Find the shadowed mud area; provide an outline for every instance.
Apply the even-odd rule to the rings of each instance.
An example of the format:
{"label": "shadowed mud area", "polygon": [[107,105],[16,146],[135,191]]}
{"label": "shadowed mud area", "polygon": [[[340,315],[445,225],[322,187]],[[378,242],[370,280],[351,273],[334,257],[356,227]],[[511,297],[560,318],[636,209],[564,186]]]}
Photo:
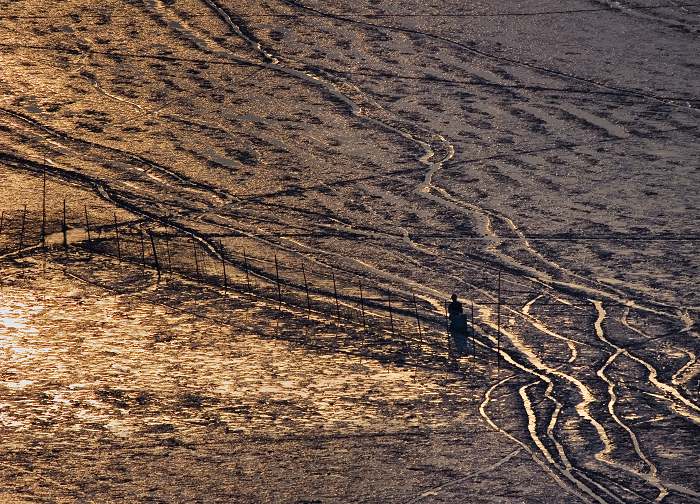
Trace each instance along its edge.
{"label": "shadowed mud area", "polygon": [[[698,223],[700,216],[698,6],[674,1],[434,2],[274,0],[0,1],[0,431],[2,435],[0,494],[7,501],[471,502],[700,502],[700,376],[698,328]],[[456,358],[445,334],[444,303],[453,291],[464,301],[476,356]]]}
{"label": "shadowed mud area", "polygon": [[[240,316],[230,316],[214,304],[221,299],[183,302],[174,309],[158,301],[159,291],[173,288],[172,281],[141,294],[109,295],[94,282],[82,256],[62,257],[44,270],[41,262],[22,262],[22,270],[3,278],[0,327],[3,349],[3,395],[0,406],[3,433],[2,468],[3,494],[7,502],[68,500],[121,501],[245,501],[354,500],[371,501],[420,499],[436,486],[447,503],[456,497],[487,501],[495,492],[503,498],[534,498],[553,483],[539,473],[523,450],[512,448],[478,419],[478,396],[485,390],[486,378],[386,364],[337,351],[307,350],[323,334],[309,334],[295,342],[284,342],[259,332],[260,307],[240,308],[243,301],[232,296],[225,302]],[[115,267],[122,274],[129,274],[129,266]]]}

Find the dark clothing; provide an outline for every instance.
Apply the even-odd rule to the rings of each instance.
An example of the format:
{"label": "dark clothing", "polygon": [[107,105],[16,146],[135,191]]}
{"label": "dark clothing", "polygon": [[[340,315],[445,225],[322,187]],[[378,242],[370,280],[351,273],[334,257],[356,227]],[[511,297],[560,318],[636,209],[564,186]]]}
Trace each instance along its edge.
{"label": "dark clothing", "polygon": [[466,319],[463,313],[463,305],[455,299],[448,305],[449,325],[449,332],[454,342],[458,356],[467,353],[467,330]]}
{"label": "dark clothing", "polygon": [[468,351],[468,340],[467,338],[466,327],[464,331],[454,331],[452,334],[454,341],[457,353],[460,355],[465,355]]}
{"label": "dark clothing", "polygon": [[463,305],[459,301],[455,300],[449,304],[448,308],[449,320],[456,320],[457,316],[463,314]]}

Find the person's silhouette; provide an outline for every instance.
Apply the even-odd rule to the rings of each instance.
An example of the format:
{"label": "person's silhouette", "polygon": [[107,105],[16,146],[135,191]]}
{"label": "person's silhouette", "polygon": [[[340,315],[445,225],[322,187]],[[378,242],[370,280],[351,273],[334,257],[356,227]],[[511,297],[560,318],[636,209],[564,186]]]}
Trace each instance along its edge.
{"label": "person's silhouette", "polygon": [[459,302],[456,294],[452,294],[451,298],[452,300],[448,307],[449,325],[449,332],[455,344],[458,355],[463,355],[466,351],[467,347],[466,332],[467,331],[465,318],[463,312],[463,305]]}
{"label": "person's silhouette", "polygon": [[449,320],[454,321],[459,315],[463,314],[463,305],[459,302],[456,294],[452,294],[451,298],[452,302],[449,304],[448,308]]}

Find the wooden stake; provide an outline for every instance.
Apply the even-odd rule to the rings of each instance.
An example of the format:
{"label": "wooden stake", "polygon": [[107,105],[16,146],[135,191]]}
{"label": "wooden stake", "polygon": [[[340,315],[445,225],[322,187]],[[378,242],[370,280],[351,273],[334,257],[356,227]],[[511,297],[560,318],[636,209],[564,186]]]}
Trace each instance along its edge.
{"label": "wooden stake", "polygon": [[44,166],[43,175],[43,179],[42,202],[42,217],[41,234],[41,238],[42,248],[46,248],[46,170]]}
{"label": "wooden stake", "polygon": [[274,259],[275,263],[276,279],[278,295],[278,301],[279,305],[278,309],[281,310],[282,301],[281,292],[280,278],[279,273],[279,269],[277,256],[275,253]]}
{"label": "wooden stake", "polygon": [[310,299],[309,290],[306,273],[305,272],[305,267],[303,261],[302,264],[302,270],[305,288],[306,293],[307,307],[307,320],[310,319],[311,311],[311,304]]}
{"label": "wooden stake", "polygon": [[28,206],[24,205],[24,208],[21,221],[21,227],[19,245],[19,249],[17,250],[22,250],[24,246],[24,238],[26,222],[27,207]]}
{"label": "wooden stake", "polygon": [[498,275],[498,282],[497,305],[497,377],[500,373],[500,352],[501,330],[501,271],[499,268]]}
{"label": "wooden stake", "polygon": [[62,227],[63,241],[63,245],[66,250],[68,246],[67,229],[67,217],[66,200],[64,197],[63,202],[63,212]]}
{"label": "wooden stake", "polygon": [[87,205],[85,205],[85,229],[87,230],[88,236],[88,243],[92,244],[92,237],[90,233],[90,219],[88,218],[87,209]]}
{"label": "wooden stake", "polygon": [[203,276],[206,277],[208,273],[207,272],[207,259],[208,255],[204,249],[204,247],[202,247],[203,249],[200,254],[200,265],[202,273]]}
{"label": "wooden stake", "polygon": [[168,261],[168,268],[169,274],[172,278],[172,262],[170,246],[170,239],[168,234],[166,233],[165,237],[166,243],[166,249]]}
{"label": "wooden stake", "polygon": [[244,248],[243,252],[244,256],[244,266],[246,278],[248,292],[250,293],[252,292],[250,278],[249,273],[249,269],[246,251]]}
{"label": "wooden stake", "polygon": [[88,239],[88,243],[90,244],[92,243],[91,236],[90,226],[87,207],[85,204],[84,208],[86,227],[86,228]]}
{"label": "wooden stake", "polygon": [[336,310],[336,317],[339,322],[340,320],[340,313],[338,296],[337,289],[336,280],[334,272],[332,272],[333,285]]}
{"label": "wooden stake", "polygon": [[161,276],[161,272],[160,263],[158,257],[157,250],[154,237],[153,238],[153,234],[149,229],[149,232],[148,232],[152,248],[157,274],[158,282],[160,282]]}
{"label": "wooden stake", "polygon": [[120,239],[118,223],[116,213],[114,213],[114,229],[116,238],[117,250],[118,260],[121,264],[122,257],[121,259],[121,252]]}
{"label": "wooden stake", "polygon": [[472,342],[473,354],[474,358],[476,357],[475,336],[474,315],[474,303],[472,298],[471,303],[471,326]]}
{"label": "wooden stake", "polygon": [[448,350],[448,360],[452,352],[451,351],[452,343],[450,335],[449,322],[448,308],[448,304],[446,300],[445,300],[443,304],[445,317],[446,329],[447,342]]}
{"label": "wooden stake", "polygon": [[221,240],[219,240],[219,243],[221,251],[221,259],[223,272],[224,286],[225,291],[227,290],[228,284],[226,268],[226,262],[224,256],[224,250],[223,245]]}
{"label": "wooden stake", "polygon": [[194,238],[192,238],[192,242],[194,254],[194,257],[196,269],[197,278],[201,280],[201,275],[199,265],[196,242],[195,242]]}
{"label": "wooden stake", "polygon": [[141,249],[141,259],[142,271],[145,271],[146,266],[145,259],[145,247],[143,235],[143,231],[140,227],[139,230],[139,234]]}
{"label": "wooden stake", "polygon": [[416,298],[414,293],[412,293],[413,302],[414,306],[415,316],[416,317],[419,334],[419,340],[422,347],[423,341],[422,331],[421,327],[419,315],[418,311]]}
{"label": "wooden stake", "polygon": [[388,294],[388,304],[390,323],[390,328],[392,336],[394,336],[395,331],[394,330],[393,311],[392,306],[392,302],[391,291],[389,291]]}
{"label": "wooden stake", "polygon": [[362,318],[363,328],[366,332],[367,328],[365,315],[364,300],[363,291],[362,287],[362,283],[360,281],[359,286],[360,295],[361,307],[361,312]]}

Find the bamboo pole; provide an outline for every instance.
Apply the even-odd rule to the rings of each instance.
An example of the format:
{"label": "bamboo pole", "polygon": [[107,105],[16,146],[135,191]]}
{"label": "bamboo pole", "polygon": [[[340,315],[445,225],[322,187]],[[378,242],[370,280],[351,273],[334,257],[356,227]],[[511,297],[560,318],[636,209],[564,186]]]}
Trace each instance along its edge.
{"label": "bamboo pole", "polygon": [[332,278],[333,282],[334,294],[336,310],[336,317],[339,322],[340,320],[340,312],[336,281],[335,274],[336,273],[332,272]]}
{"label": "bamboo pole", "polygon": [[91,246],[92,242],[91,237],[91,233],[89,219],[87,205],[84,205],[84,212],[85,216],[86,228],[88,238],[88,242]]}
{"label": "bamboo pole", "polygon": [[118,260],[121,264],[122,259],[121,254],[121,248],[120,241],[119,228],[116,213],[114,213],[114,228],[116,240],[117,250]]}
{"label": "bamboo pole", "polygon": [[41,234],[41,238],[42,248],[46,248],[46,195],[47,191],[46,180],[46,170],[44,166],[43,175],[42,202],[42,215]]}
{"label": "bamboo pole", "polygon": [[193,237],[192,240],[193,250],[196,269],[197,278],[201,280],[201,276],[199,264],[197,252],[196,242],[195,241]]}
{"label": "bamboo pole", "polygon": [[141,249],[141,259],[142,271],[145,271],[146,267],[145,260],[145,246],[143,234],[143,230],[139,227],[139,233]]}
{"label": "bamboo pole", "polygon": [[310,299],[309,290],[305,268],[303,261],[302,264],[302,270],[305,289],[306,294],[307,306],[307,320],[310,319],[311,311],[311,304]]}
{"label": "bamboo pole", "polygon": [[166,245],[166,249],[168,261],[168,271],[171,278],[172,276],[172,261],[170,245],[170,238],[168,233],[166,233],[165,238]]}
{"label": "bamboo pole", "polygon": [[223,245],[221,240],[219,240],[219,243],[221,251],[221,260],[223,272],[224,286],[225,291],[227,290],[228,286],[228,282],[226,268],[226,263],[224,255],[224,250]]}
{"label": "bamboo pole", "polygon": [[24,246],[24,238],[26,223],[27,206],[25,205],[24,204],[24,209],[22,214],[21,225],[20,237],[19,242],[19,246],[18,250],[22,250]]}
{"label": "bamboo pole", "polygon": [[423,339],[421,326],[420,321],[415,293],[412,293],[415,315],[417,322],[418,329],[419,335],[419,340],[422,347],[423,344]]}
{"label": "bamboo pole", "polygon": [[276,280],[277,285],[278,301],[278,308],[281,312],[282,300],[281,289],[278,260],[277,256],[275,253],[274,260],[275,264]]}
{"label": "bamboo pole", "polygon": [[362,283],[360,280],[359,287],[360,294],[361,310],[362,320],[363,326],[363,328],[366,332],[367,328],[365,314],[364,298],[363,294]]}
{"label": "bamboo pole", "polygon": [[249,293],[252,293],[251,284],[250,279],[248,262],[246,250],[244,248],[243,252],[244,258],[244,266],[246,278],[247,288]]}
{"label": "bamboo pole", "polygon": [[497,376],[500,375],[500,357],[501,335],[501,271],[499,268],[498,275],[498,281],[497,304]]}
{"label": "bamboo pole", "polygon": [[64,197],[63,202],[63,216],[62,223],[63,245],[66,250],[68,246],[67,227],[67,209],[66,200]]}
{"label": "bamboo pole", "polygon": [[150,231],[148,232],[149,236],[151,245],[155,263],[157,274],[157,278],[159,283],[161,279],[161,270],[160,263],[158,257],[157,250],[154,237],[152,232]]}

